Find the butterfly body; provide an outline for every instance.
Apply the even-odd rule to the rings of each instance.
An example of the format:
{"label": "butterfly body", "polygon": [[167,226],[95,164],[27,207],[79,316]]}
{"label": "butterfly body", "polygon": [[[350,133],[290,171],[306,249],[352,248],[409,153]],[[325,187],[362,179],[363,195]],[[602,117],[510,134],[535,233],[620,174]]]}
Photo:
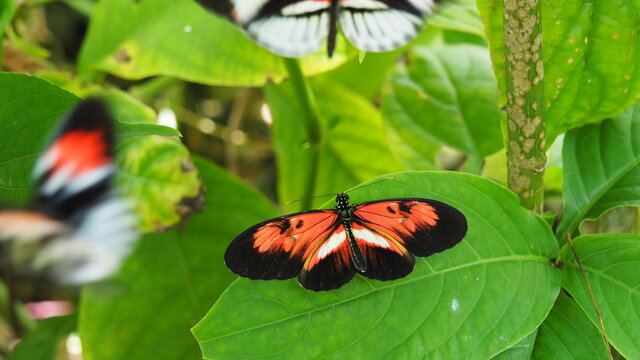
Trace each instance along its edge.
{"label": "butterfly body", "polygon": [[408,275],[413,269],[415,262],[414,256],[428,256],[449,248],[461,241],[467,230],[466,218],[459,211],[448,205],[438,201],[418,198],[407,198],[372,201],[356,205],[350,204],[347,194],[337,194],[336,199],[336,208],[328,210],[315,210],[293,214],[265,221],[246,230],[231,243],[225,254],[225,263],[236,274],[253,279],[289,279],[297,276],[303,287],[316,291],[329,290],[340,287],[349,282],[357,272],[366,277],[383,281],[398,279]]}
{"label": "butterfly body", "polygon": [[438,0],[227,0],[222,7],[220,0],[197,0],[202,5],[214,11],[230,17],[244,28],[248,35],[265,48],[280,55],[290,57],[304,56],[317,50],[326,39],[329,57],[334,53],[339,24],[346,38],[356,47],[362,50],[374,52],[389,51],[404,45],[417,35],[424,22],[424,16],[432,13]]}

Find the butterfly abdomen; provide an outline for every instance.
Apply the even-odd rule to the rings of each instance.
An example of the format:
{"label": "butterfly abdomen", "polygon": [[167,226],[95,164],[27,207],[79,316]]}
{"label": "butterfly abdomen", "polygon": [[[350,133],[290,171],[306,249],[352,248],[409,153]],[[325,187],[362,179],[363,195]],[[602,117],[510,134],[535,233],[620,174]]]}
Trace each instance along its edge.
{"label": "butterfly abdomen", "polygon": [[351,224],[351,220],[343,220],[343,222],[347,236],[350,248],[350,252],[354,267],[361,273],[365,273],[367,270],[367,264],[366,260],[362,251],[359,247],[355,238],[352,231]]}

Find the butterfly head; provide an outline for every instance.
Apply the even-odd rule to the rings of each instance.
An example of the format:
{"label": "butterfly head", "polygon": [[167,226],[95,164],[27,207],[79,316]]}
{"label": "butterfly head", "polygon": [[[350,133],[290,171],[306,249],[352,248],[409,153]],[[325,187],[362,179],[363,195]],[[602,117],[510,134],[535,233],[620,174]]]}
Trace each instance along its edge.
{"label": "butterfly head", "polygon": [[337,205],[336,207],[340,212],[344,212],[349,210],[351,206],[350,207],[349,200],[349,196],[344,193],[340,193],[342,194],[337,194],[335,200]]}

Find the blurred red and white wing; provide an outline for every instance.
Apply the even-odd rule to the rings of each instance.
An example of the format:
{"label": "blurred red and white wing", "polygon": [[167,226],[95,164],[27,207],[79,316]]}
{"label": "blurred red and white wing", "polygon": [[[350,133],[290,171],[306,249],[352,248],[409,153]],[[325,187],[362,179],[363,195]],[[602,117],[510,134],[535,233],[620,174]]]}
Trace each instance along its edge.
{"label": "blurred red and white wing", "polygon": [[99,280],[113,273],[131,250],[137,235],[135,218],[130,211],[130,203],[114,193],[111,186],[115,168],[113,163],[114,153],[113,124],[105,107],[98,100],[90,99],[78,104],[65,119],[52,141],[38,161],[34,170],[38,188],[35,201],[28,211],[0,211],[0,238],[11,241],[12,261],[18,272],[33,273],[44,273],[49,277],[61,283],[78,284]]}
{"label": "blurred red and white wing", "polygon": [[232,0],[234,11],[232,17],[243,26],[250,37],[267,49],[283,56],[292,57],[303,56],[318,50],[329,34],[330,22],[329,10],[330,6],[330,0]]}
{"label": "blurred red and white wing", "polygon": [[424,16],[432,13],[435,7],[435,0],[340,0],[341,8],[339,15],[339,21],[342,31],[349,41],[358,49],[373,52],[380,52],[392,50],[404,45],[417,35],[424,23]]}

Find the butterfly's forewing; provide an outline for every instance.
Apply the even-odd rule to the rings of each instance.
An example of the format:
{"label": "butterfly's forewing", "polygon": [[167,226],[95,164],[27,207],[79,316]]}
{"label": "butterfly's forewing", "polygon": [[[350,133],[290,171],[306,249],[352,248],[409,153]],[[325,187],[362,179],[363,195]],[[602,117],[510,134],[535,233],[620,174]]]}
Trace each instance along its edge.
{"label": "butterfly's forewing", "polygon": [[230,244],[225,253],[225,263],[235,274],[253,279],[277,279],[281,280],[295,277],[300,274],[304,266],[308,266],[305,262],[337,229],[340,225],[337,214],[331,210],[319,210],[293,214],[263,222],[248,229],[241,234]]}
{"label": "butterfly's forewing", "polygon": [[249,36],[262,46],[273,52],[283,56],[292,57],[304,56],[318,50],[329,33],[330,17],[329,12],[330,0],[300,0],[296,1],[286,0],[232,0],[234,8],[233,18],[244,27]]}
{"label": "butterfly's forewing", "polygon": [[438,201],[416,198],[402,198],[368,202],[358,205],[354,213],[354,221],[382,236],[390,242],[406,249],[415,256],[425,257],[448,249],[459,243],[467,233],[467,224],[465,216],[459,211],[449,205]]}
{"label": "butterfly's forewing", "polygon": [[392,50],[404,45],[417,35],[424,22],[423,17],[431,13],[434,7],[434,0],[342,0],[339,20],[342,31],[347,38],[355,47],[365,51],[380,52]]}

